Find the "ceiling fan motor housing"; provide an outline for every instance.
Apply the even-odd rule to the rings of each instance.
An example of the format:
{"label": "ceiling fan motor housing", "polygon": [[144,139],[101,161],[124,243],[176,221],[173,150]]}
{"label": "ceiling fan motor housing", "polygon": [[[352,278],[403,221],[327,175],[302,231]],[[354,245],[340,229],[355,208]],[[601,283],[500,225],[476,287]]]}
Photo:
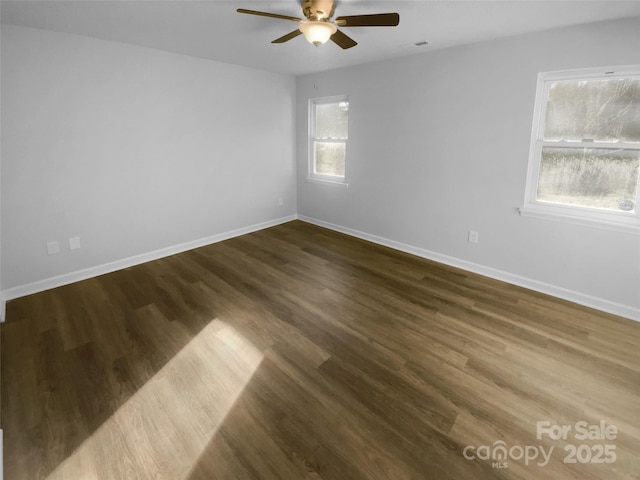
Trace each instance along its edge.
{"label": "ceiling fan motor housing", "polygon": [[308,20],[322,20],[331,18],[335,12],[335,4],[333,0],[303,0],[302,6],[303,13]]}

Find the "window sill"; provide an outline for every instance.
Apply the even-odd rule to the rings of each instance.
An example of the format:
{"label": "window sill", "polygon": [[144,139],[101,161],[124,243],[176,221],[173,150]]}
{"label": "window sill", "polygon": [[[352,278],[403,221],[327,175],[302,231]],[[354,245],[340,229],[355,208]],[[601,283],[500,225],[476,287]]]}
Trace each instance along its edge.
{"label": "window sill", "polygon": [[571,208],[552,210],[534,205],[530,205],[518,209],[520,215],[522,216],[570,224],[585,226],[638,235],[640,235],[640,220],[636,217],[631,217],[625,216],[615,220],[615,215],[603,214],[584,214],[581,210],[571,211]]}
{"label": "window sill", "polygon": [[307,177],[306,180],[311,183],[323,184],[328,185],[345,188],[348,188],[349,184],[343,181],[339,181],[320,178],[314,177]]}

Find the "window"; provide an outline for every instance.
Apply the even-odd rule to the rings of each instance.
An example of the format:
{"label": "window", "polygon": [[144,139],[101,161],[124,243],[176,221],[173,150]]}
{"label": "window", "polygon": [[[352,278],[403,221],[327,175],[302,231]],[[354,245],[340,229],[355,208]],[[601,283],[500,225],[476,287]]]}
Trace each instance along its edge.
{"label": "window", "polygon": [[332,98],[313,99],[310,103],[310,128],[309,179],[346,185],[346,157],[348,134],[348,120],[349,102],[346,97],[330,97]]}
{"label": "window", "polygon": [[521,214],[583,222],[597,222],[605,226],[640,232],[639,184],[640,180],[640,66],[594,71],[544,73],[539,75],[525,202]]}

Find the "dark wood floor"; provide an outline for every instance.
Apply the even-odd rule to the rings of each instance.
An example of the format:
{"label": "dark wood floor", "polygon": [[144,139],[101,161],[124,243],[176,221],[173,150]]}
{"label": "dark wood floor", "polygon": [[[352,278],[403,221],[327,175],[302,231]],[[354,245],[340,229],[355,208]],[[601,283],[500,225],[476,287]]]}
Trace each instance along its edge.
{"label": "dark wood floor", "polygon": [[[640,479],[640,324],[298,222],[290,223],[86,281],[8,302],[6,323],[2,325],[2,412],[6,479],[393,479]],[[615,425],[616,439],[576,440],[575,422]],[[535,438],[537,421],[573,426],[566,439]],[[476,457],[501,444],[510,450],[506,463]],[[527,465],[519,452],[555,448],[544,467],[541,454]],[[564,463],[572,445],[581,446],[576,463]]]}

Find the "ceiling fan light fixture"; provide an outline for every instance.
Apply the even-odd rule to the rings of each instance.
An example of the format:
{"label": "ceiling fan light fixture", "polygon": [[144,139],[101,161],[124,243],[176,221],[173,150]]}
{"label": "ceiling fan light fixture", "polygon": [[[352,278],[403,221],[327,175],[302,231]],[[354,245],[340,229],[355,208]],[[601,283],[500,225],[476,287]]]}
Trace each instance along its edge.
{"label": "ceiling fan light fixture", "polygon": [[304,35],[308,42],[318,46],[327,42],[332,35],[337,31],[336,25],[330,22],[326,21],[309,20],[301,23],[299,29]]}

